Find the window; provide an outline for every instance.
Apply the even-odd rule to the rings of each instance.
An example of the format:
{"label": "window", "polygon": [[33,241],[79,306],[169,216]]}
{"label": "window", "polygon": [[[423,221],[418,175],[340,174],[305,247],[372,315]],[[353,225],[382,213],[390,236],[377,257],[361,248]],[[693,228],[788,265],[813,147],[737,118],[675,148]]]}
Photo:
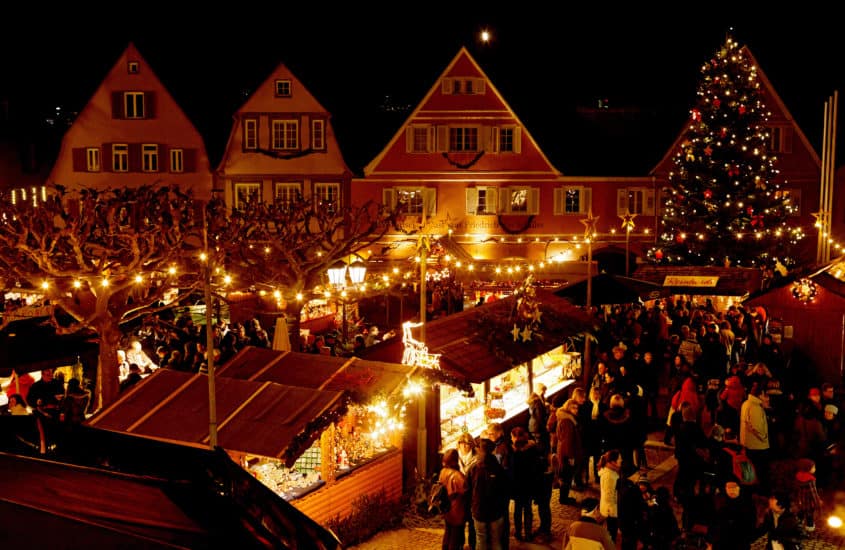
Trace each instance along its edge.
{"label": "window", "polygon": [[449,152],[473,152],[478,151],[478,127],[449,127]]}
{"label": "window", "polygon": [[654,194],[653,190],[646,188],[622,188],[617,190],[617,215],[624,215],[628,211],[633,214],[642,215],[655,215]]}
{"label": "window", "polygon": [[577,187],[563,187],[554,189],[554,215],[575,214],[586,214],[591,208],[591,188]]}
{"label": "window", "polygon": [[456,94],[456,95],[461,93],[461,81],[457,79],[453,79],[455,80],[452,80],[452,94]]}
{"label": "window", "polygon": [[243,148],[246,150],[254,150],[258,148],[258,120],[253,118],[244,119],[244,127]]}
{"label": "window", "polygon": [[500,213],[512,214],[535,215],[539,213],[539,189],[526,187],[511,187],[503,189],[500,193]]}
{"label": "window", "polygon": [[128,172],[129,149],[128,144],[112,144],[112,172]]}
{"label": "window", "polygon": [[314,188],[314,194],[315,206],[318,208],[324,208],[331,212],[335,211],[339,206],[339,196],[340,188],[338,183],[315,183]]}
{"label": "window", "polygon": [[301,200],[302,196],[302,184],[297,182],[275,182],[275,198],[276,202],[288,206],[295,204]]}
{"label": "window", "polygon": [[451,77],[443,79],[441,88],[441,92],[446,95],[476,95],[485,93],[486,81],[482,78],[457,78]]}
{"label": "window", "polygon": [[423,187],[394,187],[383,189],[383,204],[390,209],[402,208],[402,213],[408,215],[422,215],[424,211],[427,216],[433,216],[436,212],[436,189]]}
{"label": "window", "polygon": [[245,207],[249,202],[261,200],[260,187],[260,183],[254,182],[235,183],[234,204],[234,208],[237,209]]}
{"label": "window", "polygon": [[434,128],[429,125],[414,125],[406,128],[406,152],[421,153],[433,152],[434,136]]}
{"label": "window", "polygon": [[180,173],[184,171],[184,149],[170,149],[170,171],[174,173]]}
{"label": "window", "polygon": [[514,128],[501,128],[499,132],[499,137],[498,148],[499,152],[514,152]]}
{"label": "window", "polygon": [[466,196],[467,214],[479,215],[486,214],[492,214],[496,213],[498,204],[497,197],[497,189],[494,187],[476,187],[466,189]]}
{"label": "window", "polygon": [[311,125],[311,148],[315,150],[325,150],[326,146],[325,139],[325,120],[319,119],[313,119]]}
{"label": "window", "polygon": [[792,128],[780,126],[782,127],[773,127],[769,129],[769,151],[775,153],[792,153]]}
{"label": "window", "polygon": [[101,168],[100,165],[100,148],[86,148],[86,167],[87,171],[92,172],[99,172]]}
{"label": "window", "polygon": [[139,63],[136,61],[129,61],[127,64],[127,70],[129,74],[137,74],[139,71]]}
{"label": "window", "polygon": [[293,150],[298,149],[298,121],[294,120],[272,120],[272,149]]}
{"label": "window", "polygon": [[147,172],[158,172],[158,144],[142,144],[142,171]]}
{"label": "window", "polygon": [[779,200],[783,199],[786,207],[788,216],[799,216],[801,213],[801,190],[797,188],[790,188],[776,191],[775,194],[775,198]]}
{"label": "window", "polygon": [[128,119],[141,119],[145,117],[144,102],[144,92],[124,92],[124,117]]}
{"label": "window", "polygon": [[494,127],[490,128],[491,136],[488,149],[495,152],[514,153],[520,153],[521,149],[521,129],[517,126],[508,126],[506,127]]}
{"label": "window", "polygon": [[275,80],[275,97],[291,97],[291,80]]}

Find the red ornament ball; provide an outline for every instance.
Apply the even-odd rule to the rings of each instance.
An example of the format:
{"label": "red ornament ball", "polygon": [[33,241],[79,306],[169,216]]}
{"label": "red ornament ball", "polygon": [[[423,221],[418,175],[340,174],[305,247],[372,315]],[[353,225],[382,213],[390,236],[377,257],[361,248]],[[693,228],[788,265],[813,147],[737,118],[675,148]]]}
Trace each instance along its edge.
{"label": "red ornament ball", "polygon": [[712,190],[708,189],[704,191],[703,195],[705,199],[711,199],[713,194]]}
{"label": "red ornament ball", "polygon": [[661,260],[662,259],[664,255],[662,250],[659,249],[655,251],[654,255],[657,260]]}
{"label": "red ornament ball", "polygon": [[678,235],[677,235],[675,239],[677,243],[683,243],[684,241],[684,237],[680,234]]}
{"label": "red ornament ball", "polygon": [[750,207],[747,207],[746,211],[749,216],[753,215],[754,211],[753,207],[749,206]]}
{"label": "red ornament ball", "polygon": [[716,98],[713,102],[713,106],[717,109],[719,109],[721,104],[721,103],[720,99]]}

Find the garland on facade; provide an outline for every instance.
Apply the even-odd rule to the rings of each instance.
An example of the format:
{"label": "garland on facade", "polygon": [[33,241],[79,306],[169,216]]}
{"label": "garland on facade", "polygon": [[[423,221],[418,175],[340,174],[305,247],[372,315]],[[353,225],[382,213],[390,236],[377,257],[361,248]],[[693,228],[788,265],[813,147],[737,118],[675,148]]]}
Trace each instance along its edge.
{"label": "garland on facade", "polygon": [[309,148],[294,152],[290,153],[282,153],[278,151],[259,148],[254,151],[276,159],[289,160],[302,157],[313,153],[314,152],[313,148],[309,147]]}
{"label": "garland on facade", "polygon": [[477,153],[474,158],[469,161],[465,163],[460,163],[452,160],[447,152],[443,152],[442,155],[447,161],[451,165],[457,168],[462,169],[468,169],[478,162],[485,153],[485,151],[483,150]]}
{"label": "garland on facade", "polygon": [[803,303],[808,303],[813,302],[817,295],[817,286],[815,282],[808,278],[802,278],[794,282],[793,281],[792,293],[793,297]]}
{"label": "garland on facade", "polygon": [[465,393],[470,398],[475,396],[474,390],[471,383],[464,378],[453,374],[445,370],[439,369],[432,369],[420,368],[413,375],[423,378],[428,385],[442,384],[446,384],[455,388]]}
{"label": "garland on facade", "polygon": [[337,422],[347,414],[351,400],[351,396],[348,392],[344,392],[338,405],[330,409],[319,416],[309,421],[300,433],[293,437],[292,441],[284,450],[281,457],[287,467],[291,468],[299,457],[308,449],[316,437],[330,425]]}
{"label": "garland on facade", "polygon": [[501,213],[497,218],[498,225],[508,234],[519,234],[523,232],[529,228],[535,217],[535,215],[528,215],[525,219],[525,221],[521,227],[517,229],[510,229],[503,221]]}

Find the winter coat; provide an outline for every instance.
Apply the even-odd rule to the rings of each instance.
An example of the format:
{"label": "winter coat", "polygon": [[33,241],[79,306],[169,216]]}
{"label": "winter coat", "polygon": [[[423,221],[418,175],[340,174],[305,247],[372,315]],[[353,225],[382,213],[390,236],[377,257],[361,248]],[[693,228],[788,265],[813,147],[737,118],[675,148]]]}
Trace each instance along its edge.
{"label": "winter coat", "polygon": [[671,403],[672,408],[677,411],[680,411],[682,403],[686,402],[690,404],[692,410],[697,417],[701,408],[700,401],[698,395],[696,383],[692,377],[687,377],[683,382],[680,390],[675,393],[672,398]]}
{"label": "winter coat", "polygon": [[745,398],[745,389],[742,384],[741,379],[735,375],[728,378],[725,382],[725,387],[720,395],[720,399],[728,404],[733,408],[739,411]]}
{"label": "winter coat", "polygon": [[559,459],[574,459],[576,463],[583,459],[584,453],[584,449],[578,422],[574,415],[562,408],[556,411],[556,415],[557,419],[555,436],[556,442],[556,453]]}

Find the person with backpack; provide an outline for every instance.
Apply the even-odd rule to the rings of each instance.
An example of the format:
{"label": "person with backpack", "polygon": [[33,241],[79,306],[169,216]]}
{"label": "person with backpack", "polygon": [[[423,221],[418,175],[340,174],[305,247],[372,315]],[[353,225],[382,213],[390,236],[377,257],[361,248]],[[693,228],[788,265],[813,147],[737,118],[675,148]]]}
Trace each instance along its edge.
{"label": "person with backpack", "polygon": [[736,433],[731,429],[725,429],[721,450],[717,452],[714,460],[717,479],[720,487],[732,479],[749,490],[752,486],[757,484],[757,476],[756,469],[745,449],[737,440]]}
{"label": "person with backpack", "polygon": [[465,543],[464,532],[467,480],[459,468],[458,450],[449,448],[444,454],[442,460],[442,467],[437,481],[446,491],[448,505],[440,508],[448,507],[444,512],[441,508],[441,514],[444,520],[444,533],[442,543],[442,550],[462,550]]}
{"label": "person with backpack", "polygon": [[509,485],[507,473],[494,454],[496,446],[492,440],[485,437],[479,441],[479,455],[475,464],[469,468],[467,479],[467,493],[472,502],[470,507],[477,538],[477,550],[504,550],[509,535],[506,529],[509,499]]}
{"label": "person with backpack", "polygon": [[740,416],[740,425],[739,442],[745,449],[755,468],[759,483],[759,489],[762,495],[769,494],[769,483],[768,472],[770,461],[770,445],[768,419],[765,407],[768,403],[768,397],[763,386],[754,382],[745,402],[741,405]]}

